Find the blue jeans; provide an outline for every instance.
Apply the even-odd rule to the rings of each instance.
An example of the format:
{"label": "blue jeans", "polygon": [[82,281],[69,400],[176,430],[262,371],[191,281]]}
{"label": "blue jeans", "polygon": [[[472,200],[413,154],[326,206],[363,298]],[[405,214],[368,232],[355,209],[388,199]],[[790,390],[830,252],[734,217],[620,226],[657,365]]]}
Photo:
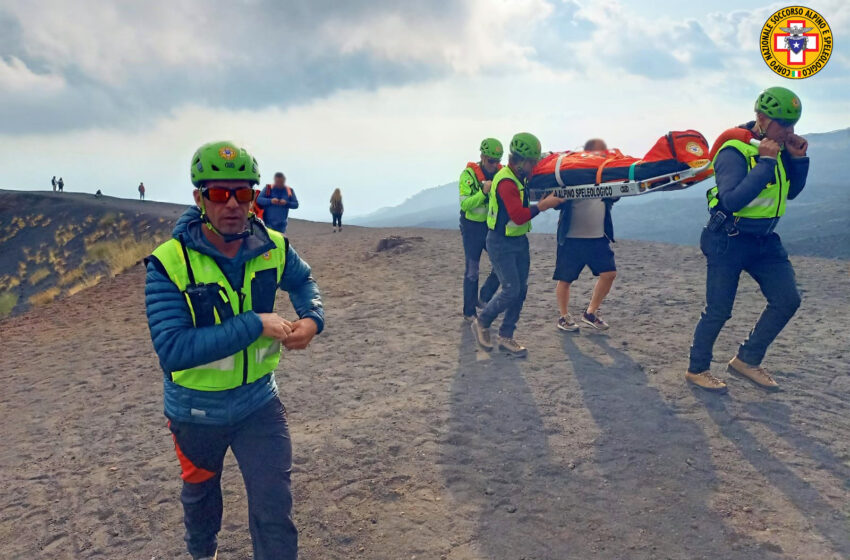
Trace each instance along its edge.
{"label": "blue jeans", "polygon": [[491,263],[501,285],[501,289],[479,314],[479,320],[482,326],[489,327],[498,315],[504,312],[504,317],[498,335],[509,338],[513,336],[527,293],[530,264],[530,252],[527,236],[509,237],[490,231],[487,237],[486,244]]}
{"label": "blue jeans", "polygon": [[740,345],[737,355],[745,363],[756,366],[761,364],[768,347],[778,335],[797,310],[801,301],[796,285],[795,274],[779,236],[775,233],[765,236],[742,234],[731,236],[722,231],[712,232],[704,229],[701,237],[700,246],[707,259],[706,294],[706,306],[696,327],[690,353],[689,371],[696,373],[708,370],[711,362],[713,345],[723,326],[731,315],[741,272],[745,271],[757,282],[767,301],[767,305],[746,340]]}
{"label": "blue jeans", "polygon": [[494,269],[491,271],[481,288],[480,295],[478,290],[479,280],[479,267],[482,252],[486,250],[486,242],[488,230],[486,222],[475,222],[460,216],[460,227],[465,257],[465,268],[463,286],[463,314],[468,317],[474,315],[479,297],[485,303],[490,301],[499,287],[499,281]]}
{"label": "blue jeans", "polygon": [[297,556],[297,530],[291,518],[292,499],[290,485],[292,458],[290,440],[284,407],[277,397],[235,425],[229,426],[205,425],[173,421],[169,423],[182,469],[183,486],[181,500],[184,509],[185,539],[189,553],[195,558],[212,556],[217,548],[217,535],[221,528],[222,512],[221,474],[226,450],[231,448],[241,470],[248,497],[249,525],[253,547],[253,558],[257,560],[295,560]]}

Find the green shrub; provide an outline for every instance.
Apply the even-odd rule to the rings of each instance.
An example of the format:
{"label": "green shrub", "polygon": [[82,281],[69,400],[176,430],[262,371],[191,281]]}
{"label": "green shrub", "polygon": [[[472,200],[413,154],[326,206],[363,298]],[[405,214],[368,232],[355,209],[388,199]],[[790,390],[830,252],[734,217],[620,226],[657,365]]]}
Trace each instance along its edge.
{"label": "green shrub", "polygon": [[0,319],[4,318],[9,315],[16,305],[19,298],[18,294],[10,291],[0,293]]}

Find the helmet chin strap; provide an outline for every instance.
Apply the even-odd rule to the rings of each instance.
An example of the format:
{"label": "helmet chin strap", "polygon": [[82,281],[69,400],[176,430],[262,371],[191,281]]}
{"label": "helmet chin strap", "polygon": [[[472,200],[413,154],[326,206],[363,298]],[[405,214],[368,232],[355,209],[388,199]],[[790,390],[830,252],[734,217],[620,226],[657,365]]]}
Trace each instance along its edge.
{"label": "helmet chin strap", "polygon": [[246,227],[242,232],[235,234],[225,234],[219,231],[212,223],[206,213],[202,197],[200,209],[201,209],[201,219],[208,229],[219,236],[227,243],[246,238],[254,233],[254,224],[253,215],[250,215]]}

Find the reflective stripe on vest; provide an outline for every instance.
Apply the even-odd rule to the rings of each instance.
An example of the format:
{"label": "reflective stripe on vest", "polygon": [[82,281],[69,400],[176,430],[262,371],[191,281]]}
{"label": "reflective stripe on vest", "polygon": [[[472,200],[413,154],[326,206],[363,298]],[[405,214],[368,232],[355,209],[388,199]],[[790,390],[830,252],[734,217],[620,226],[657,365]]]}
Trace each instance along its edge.
{"label": "reflective stripe on vest", "polygon": [[[773,181],[766,186],[750,203],[740,210],[732,214],[736,217],[755,219],[771,219],[784,215],[787,197],[790,186],[784,167],[780,152],[777,156]],[[748,173],[757,163],[758,147],[734,139],[726,142],[720,147],[712,163],[713,167],[720,152],[728,146],[737,150],[744,156],[747,165]],[[714,186],[707,192],[708,204],[710,210],[719,204],[718,187]]]}
{"label": "reflective stripe on vest", "polygon": [[[496,174],[492,181],[493,189],[490,194],[496,193],[495,196],[490,196],[489,199],[487,222],[489,229],[496,230],[500,213],[507,215],[507,211],[498,193],[498,184],[504,179],[509,179],[515,183],[519,191],[520,197],[525,207],[528,203],[524,182],[520,181],[509,167],[505,166]],[[519,226],[508,217],[508,221],[505,225],[504,235],[508,237],[518,237],[526,234],[531,231],[531,220]]]}
{"label": "reflective stripe on vest", "polygon": [[[191,282],[185,254],[188,258],[195,285],[217,285],[221,303],[225,308],[229,306],[234,316],[252,310],[253,299],[252,282],[260,272],[274,269],[275,284],[279,283],[285,266],[286,246],[284,236],[272,230],[266,230],[274,244],[275,248],[245,263],[242,290],[238,293],[231,287],[226,277],[212,257],[182,246],[180,241],[172,239],[159,246],[153,253],[165,269],[168,276],[183,294],[196,325],[197,319],[187,290]],[[192,389],[206,391],[218,391],[230,389],[253,382],[274,371],[279,363],[281,351],[280,341],[267,337],[261,336],[241,352],[204,364],[183,370],[170,372],[173,383]],[[218,313],[214,311],[215,325],[222,323]]]}

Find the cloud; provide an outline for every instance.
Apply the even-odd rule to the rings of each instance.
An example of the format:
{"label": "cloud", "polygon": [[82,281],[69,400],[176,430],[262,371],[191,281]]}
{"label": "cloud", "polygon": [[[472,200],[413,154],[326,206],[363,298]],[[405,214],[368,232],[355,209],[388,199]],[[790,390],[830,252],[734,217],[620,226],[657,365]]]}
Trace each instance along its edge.
{"label": "cloud", "polygon": [[339,48],[342,53],[366,51],[385,60],[397,61],[413,61],[427,65],[436,65],[462,75],[475,74],[479,72],[521,65],[535,50],[526,42],[527,34],[537,22],[546,20],[553,10],[552,6],[544,0],[517,0],[509,2],[494,2],[486,0],[471,0],[465,3],[453,3],[464,8],[448,11],[443,10],[429,14],[410,14],[411,4],[401,4],[392,11],[373,13],[355,22],[334,18],[324,24],[323,31]]}
{"label": "cloud", "polygon": [[42,95],[55,93],[62,90],[66,85],[63,77],[55,74],[39,74],[34,72],[22,61],[18,57],[10,56],[7,61],[0,57],[0,92],[9,94],[33,93]]}
{"label": "cloud", "polygon": [[0,8],[0,22],[6,38],[0,39],[0,55],[64,80],[67,87],[54,93],[41,110],[28,100],[0,94],[0,132],[26,132],[37,121],[36,130],[64,130],[95,126],[132,128],[189,103],[236,109],[291,106],[347,89],[371,90],[383,86],[422,82],[456,73],[471,74],[512,61],[518,65],[534,50],[523,43],[524,25],[545,17],[550,6],[543,0],[489,3],[484,0],[442,1],[401,5],[390,0],[347,2],[320,0],[312,2],[261,0],[186,0],[181,2],[107,3],[86,0],[70,3],[63,0],[12,0]]}
{"label": "cloud", "polygon": [[[404,5],[392,0],[287,2],[253,0],[116,3],[106,8],[93,1],[7,0],[0,9],[0,127],[2,187],[44,188],[32,169],[63,175],[71,189],[130,195],[142,179],[155,199],[188,202],[187,159],[199,144],[213,139],[231,138],[254,148],[265,176],[284,169],[302,198],[301,216],[323,217],[329,187],[342,187],[351,213],[399,202],[424,187],[454,179],[484,136],[496,136],[507,142],[515,131],[530,130],[539,136],[547,149],[570,149],[597,135],[628,153],[640,155],[666,130],[696,128],[709,137],[752,116],[752,101],[761,88],[786,82],[767,69],[755,46],[762,23],[778,5],[745,10],[684,9],[674,0],[658,0],[642,10],[609,0],[436,1]],[[839,49],[819,76],[789,85],[804,99],[803,133],[850,126],[850,59]],[[820,7],[838,36],[850,35],[850,11],[832,0]]]}

